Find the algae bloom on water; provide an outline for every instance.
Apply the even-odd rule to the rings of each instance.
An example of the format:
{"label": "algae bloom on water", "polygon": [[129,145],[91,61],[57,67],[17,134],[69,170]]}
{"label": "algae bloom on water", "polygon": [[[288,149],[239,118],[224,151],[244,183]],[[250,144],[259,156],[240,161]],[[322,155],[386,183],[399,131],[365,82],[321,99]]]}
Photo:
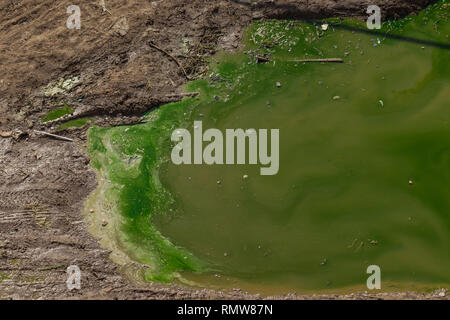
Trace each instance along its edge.
{"label": "algae bloom on water", "polygon": [[[382,25],[383,37],[333,27],[338,23],[364,29],[363,22],[328,20],[328,27],[293,21],[254,22],[247,31],[244,52],[236,54],[219,54],[211,64],[212,72],[207,79],[191,82],[187,89],[201,92],[200,97],[166,105],[148,114],[146,123],[128,127],[93,128],[88,132],[92,163],[99,173],[99,187],[89,200],[88,207],[98,207],[103,216],[90,215],[93,232],[100,235],[119,263],[135,261],[145,265],[138,273],[150,281],[170,281],[174,279],[206,286],[231,288],[240,287],[252,292],[309,292],[366,289],[367,267],[377,265],[382,270],[382,290],[426,290],[450,283],[450,200],[448,193],[450,182],[450,63],[450,51],[441,47],[400,40],[390,34],[448,44],[449,29],[447,1],[442,1],[417,15]],[[233,128],[280,129],[279,173],[272,176],[261,176],[256,165],[176,165],[170,161],[172,131],[181,128],[194,132],[193,122],[201,119],[204,129],[215,128],[223,132]],[[344,58],[344,64],[318,64],[295,62],[290,60],[328,58]],[[248,51],[271,57],[269,62],[256,64]],[[104,229],[97,227],[106,216],[110,222]]]}

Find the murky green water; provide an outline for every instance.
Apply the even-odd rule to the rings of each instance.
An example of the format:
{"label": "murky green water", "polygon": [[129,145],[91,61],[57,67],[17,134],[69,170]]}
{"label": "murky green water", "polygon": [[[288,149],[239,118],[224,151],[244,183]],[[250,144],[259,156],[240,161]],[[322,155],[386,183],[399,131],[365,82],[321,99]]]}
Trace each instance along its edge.
{"label": "murky green water", "polygon": [[[90,132],[91,150],[95,165],[114,186],[110,190],[122,219],[117,232],[117,242],[136,259],[152,266],[146,277],[152,280],[171,280],[175,271],[185,271],[182,276],[204,285],[256,288],[260,291],[318,290],[365,286],[367,266],[375,264],[381,267],[384,288],[427,288],[450,283],[450,104],[450,51],[443,49],[329,27],[326,32],[306,23],[273,21],[255,24],[249,31],[248,50],[265,45],[263,52],[272,52],[272,61],[266,64],[248,64],[250,57],[244,54],[221,56],[211,79],[223,78],[227,81],[201,81],[191,84],[191,90],[201,90],[200,99],[165,106],[154,115],[157,120],[131,128],[95,129]],[[182,126],[192,127],[194,120],[202,120],[204,128],[232,129],[237,128],[280,129],[280,169],[276,176],[260,176],[259,165],[173,165],[167,158],[173,145],[169,141],[173,129]],[[450,27],[445,1],[415,17],[384,25],[383,31],[447,44]],[[344,58],[345,64],[308,64],[288,62],[291,58]]]}

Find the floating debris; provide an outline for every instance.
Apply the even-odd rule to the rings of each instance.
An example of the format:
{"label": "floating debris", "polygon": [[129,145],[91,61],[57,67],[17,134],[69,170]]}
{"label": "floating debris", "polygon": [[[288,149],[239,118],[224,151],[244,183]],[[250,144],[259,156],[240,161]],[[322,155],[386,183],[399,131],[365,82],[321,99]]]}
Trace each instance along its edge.
{"label": "floating debris", "polygon": [[350,248],[353,248],[357,242],[358,240],[359,239],[355,238],[352,243],[352,244],[346,247]]}
{"label": "floating debris", "polygon": [[256,59],[257,63],[261,63],[270,62],[270,59],[266,57],[258,55],[257,54]]}
{"label": "floating debris", "polygon": [[329,26],[328,24],[322,24],[321,27],[323,31],[327,31]]}
{"label": "floating debris", "polygon": [[343,63],[344,61],[343,59],[339,58],[324,58],[322,59],[300,59],[288,60],[288,62],[305,63],[310,62],[329,63]]}
{"label": "floating debris", "polygon": [[248,179],[248,175],[244,174],[246,175],[243,175],[243,179]]}
{"label": "floating debris", "polygon": [[276,87],[280,88],[281,87],[281,83],[280,82],[276,82]]}
{"label": "floating debris", "polygon": [[408,183],[410,184],[408,185],[413,185],[414,183],[413,179],[409,179]]}
{"label": "floating debris", "polygon": [[379,100],[379,105],[380,103],[381,107],[384,107],[384,103],[383,100]]}
{"label": "floating debris", "polygon": [[357,250],[362,249],[360,248],[364,247],[364,243],[362,240],[359,245],[356,249]]}
{"label": "floating debris", "polygon": [[336,100],[340,100],[340,96],[335,96],[334,95],[333,100],[338,101]]}

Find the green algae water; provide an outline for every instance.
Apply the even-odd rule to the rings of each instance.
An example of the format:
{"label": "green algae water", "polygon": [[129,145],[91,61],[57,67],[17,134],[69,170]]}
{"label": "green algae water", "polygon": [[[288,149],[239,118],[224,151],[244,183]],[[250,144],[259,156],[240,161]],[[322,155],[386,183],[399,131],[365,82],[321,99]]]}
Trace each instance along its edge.
{"label": "green algae water", "polygon": [[[88,204],[102,212],[96,219],[108,219],[108,226],[94,232],[109,240],[106,245],[125,253],[129,259],[145,265],[141,272],[147,281],[171,281],[175,279],[197,285],[224,288],[239,287],[250,291],[267,293],[335,291],[365,289],[368,265],[378,265],[381,269],[383,290],[428,290],[450,284],[450,108],[450,51],[445,49],[392,39],[389,34],[445,43],[449,42],[448,1],[443,1],[415,16],[383,24],[382,36],[349,31],[333,26],[341,24],[364,28],[362,22],[330,20],[328,30],[317,25],[293,21],[257,22],[248,29],[244,53],[217,55],[212,62],[209,78],[189,83],[188,90],[201,92],[199,97],[164,106],[146,115],[146,123],[129,127],[93,128],[88,133],[93,166],[98,170],[101,183]],[[192,133],[193,121],[203,121],[203,129],[280,129],[280,166],[277,176],[260,176],[260,165],[174,165],[169,158],[174,144],[169,140],[174,129],[187,127]],[[312,64],[289,62],[298,58],[344,58],[344,64]],[[261,54],[271,54],[270,62],[256,65],[248,50]]]}

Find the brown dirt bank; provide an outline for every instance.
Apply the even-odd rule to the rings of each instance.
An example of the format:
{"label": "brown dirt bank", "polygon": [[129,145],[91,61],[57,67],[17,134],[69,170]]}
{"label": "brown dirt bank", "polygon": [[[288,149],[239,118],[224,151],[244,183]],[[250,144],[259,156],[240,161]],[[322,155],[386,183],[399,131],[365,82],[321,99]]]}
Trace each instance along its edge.
{"label": "brown dirt bank", "polygon": [[[282,17],[287,18],[318,18],[344,16],[365,17],[365,10],[372,1],[337,0],[255,1],[251,4],[239,0],[219,1],[203,0],[131,1],[105,0],[105,11],[100,3],[84,0],[76,1],[81,10],[81,30],[68,30],[65,24],[68,16],[66,9],[73,1],[40,0],[2,0],[0,4],[0,172],[0,298],[26,299],[85,298],[156,299],[259,298],[236,290],[229,292],[190,289],[157,284],[139,285],[130,283],[109,259],[109,252],[100,248],[97,241],[87,231],[81,211],[86,196],[96,187],[95,174],[84,151],[86,127],[61,132],[75,139],[75,143],[59,141],[36,135],[31,129],[54,132],[60,120],[43,124],[39,118],[66,102],[77,110],[63,120],[91,115],[98,126],[138,122],[137,115],[163,103],[180,99],[179,87],[187,81],[187,77],[171,56],[181,63],[189,78],[201,77],[207,70],[205,58],[220,49],[231,50],[239,48],[242,29],[254,19]],[[278,298],[321,299],[428,299],[443,298],[437,292],[427,295],[414,293],[311,296],[288,295]],[[379,0],[385,18],[402,16],[418,10],[435,1]],[[66,266],[77,264],[83,272],[81,290],[70,292],[66,289]],[[45,94],[43,87],[56,80],[75,78],[79,80],[63,90]]]}

